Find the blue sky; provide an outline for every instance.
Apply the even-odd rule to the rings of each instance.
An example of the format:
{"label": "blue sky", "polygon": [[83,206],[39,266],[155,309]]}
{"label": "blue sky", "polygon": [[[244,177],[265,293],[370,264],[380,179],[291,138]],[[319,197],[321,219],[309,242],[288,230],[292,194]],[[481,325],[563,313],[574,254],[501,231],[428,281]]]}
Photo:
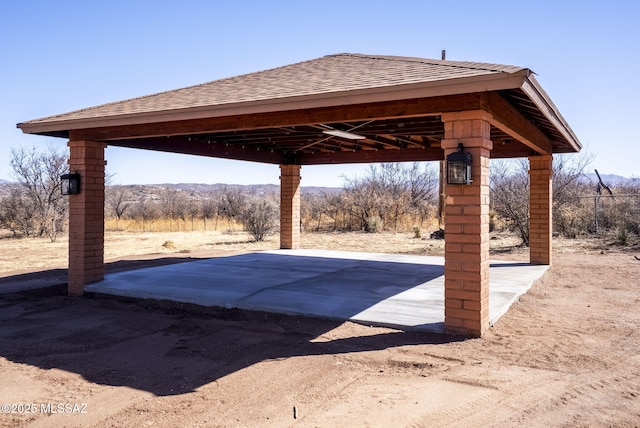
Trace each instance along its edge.
{"label": "blue sky", "polygon": [[[9,163],[11,146],[66,149],[66,140],[21,134],[15,124],[31,119],[316,58],[328,54],[346,52],[439,58],[442,49],[447,49],[447,59],[479,61],[523,66],[531,68],[585,147],[595,158],[591,166],[603,173],[640,177],[639,101],[640,97],[640,3],[634,0],[601,2],[591,1],[362,1],[215,1],[111,0],[107,2],[24,0],[3,0],[0,4],[0,179],[12,179]],[[107,148],[108,173],[114,174],[114,184],[177,182],[278,183],[278,166],[111,148]],[[350,176],[363,172],[363,165],[302,167],[303,185],[341,186],[342,174]]]}

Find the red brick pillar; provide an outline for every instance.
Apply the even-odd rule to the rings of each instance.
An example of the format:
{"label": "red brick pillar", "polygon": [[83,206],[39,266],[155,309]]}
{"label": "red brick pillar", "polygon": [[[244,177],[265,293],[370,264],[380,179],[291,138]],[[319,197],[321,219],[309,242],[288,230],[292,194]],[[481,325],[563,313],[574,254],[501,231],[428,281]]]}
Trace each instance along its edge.
{"label": "red brick pillar", "polygon": [[473,181],[470,185],[458,184],[445,184],[445,207],[444,212],[445,238],[445,325],[448,332],[474,337],[481,337],[489,325],[489,171],[490,151],[493,147],[490,137],[490,125],[487,114],[481,110],[442,114],[445,130],[445,137],[441,143],[445,157],[456,151],[459,143],[463,143],[464,151],[472,155],[472,177]]}
{"label": "red brick pillar", "polygon": [[91,141],[69,141],[70,155],[69,163],[71,172],[78,172],[81,178],[79,195],[69,195],[69,253],[68,294],[73,295],[81,295],[86,284],[104,279],[104,209],[105,187],[105,159],[104,154],[105,144]]}
{"label": "red brick pillar", "polygon": [[281,183],[280,216],[280,249],[295,249],[300,247],[300,183],[301,179],[300,172],[301,166],[289,164],[287,165],[280,165],[281,171],[280,181]]}
{"label": "red brick pillar", "polygon": [[552,257],[552,155],[545,155],[541,156],[533,156],[529,157],[530,194],[529,211],[530,262],[534,264],[551,265]]}

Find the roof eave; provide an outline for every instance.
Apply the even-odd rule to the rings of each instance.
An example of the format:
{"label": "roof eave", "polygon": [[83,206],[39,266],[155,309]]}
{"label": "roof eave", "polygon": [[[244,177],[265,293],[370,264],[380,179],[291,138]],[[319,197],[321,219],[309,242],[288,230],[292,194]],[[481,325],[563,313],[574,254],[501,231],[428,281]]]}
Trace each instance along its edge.
{"label": "roof eave", "polygon": [[577,137],[548,95],[542,88],[532,74],[523,83],[521,89],[547,119],[563,136],[576,153],[582,149],[582,145]]}
{"label": "roof eave", "polygon": [[117,115],[108,117],[24,122],[17,125],[24,133],[60,137],[67,137],[70,130],[89,129],[110,126],[122,126],[219,117],[237,116],[241,115],[329,107],[343,105],[351,105],[432,97],[513,89],[521,88],[531,73],[527,68],[518,72],[509,74],[503,73],[403,85],[297,96],[275,99],[262,100],[220,105]]}

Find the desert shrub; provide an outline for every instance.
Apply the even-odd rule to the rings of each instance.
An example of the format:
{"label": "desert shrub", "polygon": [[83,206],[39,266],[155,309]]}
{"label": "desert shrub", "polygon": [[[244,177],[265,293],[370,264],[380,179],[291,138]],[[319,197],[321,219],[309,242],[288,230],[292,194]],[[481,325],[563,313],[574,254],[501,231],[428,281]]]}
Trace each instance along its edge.
{"label": "desert shrub", "polygon": [[240,217],[243,225],[256,241],[262,241],[266,236],[274,231],[278,225],[279,209],[276,204],[269,200],[263,199],[253,198],[245,207]]}
{"label": "desert shrub", "polygon": [[630,234],[640,235],[640,179],[635,179],[614,188],[614,195],[619,195],[613,198],[608,198],[611,206],[610,212],[615,218],[615,223],[618,228],[623,228]]}
{"label": "desert shrub", "polygon": [[593,219],[592,209],[584,204],[577,201],[575,203],[556,206],[553,212],[553,227],[554,233],[567,238],[573,239],[583,234],[592,229]]}
{"label": "desert shrub", "polygon": [[365,231],[370,233],[374,233],[378,232],[382,230],[383,222],[381,217],[377,216],[374,216],[367,218]]}
{"label": "desert shrub", "polygon": [[622,228],[629,234],[640,235],[640,180],[635,179],[611,187],[612,195],[607,193],[603,194],[598,193],[594,183],[590,183],[588,187],[584,189],[581,197],[583,214],[591,232],[605,233],[610,232],[615,236]]}
{"label": "desert shrub", "polygon": [[625,227],[621,226],[622,227],[618,227],[616,237],[617,242],[621,245],[627,245],[629,241],[629,233]]}
{"label": "desert shrub", "polygon": [[170,241],[165,241],[162,245],[162,247],[168,250],[174,250],[176,249],[176,245],[175,244],[173,241],[169,240]]}

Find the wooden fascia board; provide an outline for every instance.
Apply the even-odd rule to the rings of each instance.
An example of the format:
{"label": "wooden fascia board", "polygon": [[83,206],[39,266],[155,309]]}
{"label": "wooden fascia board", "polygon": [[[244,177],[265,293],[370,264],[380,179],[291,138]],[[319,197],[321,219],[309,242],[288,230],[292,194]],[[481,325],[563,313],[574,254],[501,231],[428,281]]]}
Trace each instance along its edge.
{"label": "wooden fascia board", "polygon": [[553,150],[553,145],[551,140],[538,128],[526,118],[513,106],[497,93],[487,93],[483,95],[484,101],[483,109],[487,111],[490,115],[490,123],[520,142],[540,154],[551,154]]}
{"label": "wooden fascia board", "polygon": [[482,92],[518,88],[531,72],[527,69],[512,74],[498,73],[470,77],[385,87],[346,91],[341,91],[319,94],[235,103],[213,106],[196,107],[177,110],[169,110],[68,120],[61,119],[41,120],[20,123],[16,126],[26,133],[59,136],[61,131],[67,131],[96,128],[126,127],[136,125],[249,115],[297,110],[304,110],[342,106],[378,103],[394,101],[468,94]]}
{"label": "wooden fascia board", "polygon": [[538,109],[551,123],[565,138],[575,152],[579,152],[583,146],[550,98],[532,75],[523,82],[521,89],[537,107]]}
{"label": "wooden fascia board", "polygon": [[481,108],[482,94],[470,94],[395,101],[371,104],[339,106],[302,110],[297,110],[224,117],[217,117],[160,123],[117,126],[75,130],[70,131],[69,138],[73,140],[116,141],[123,139],[177,135],[200,134],[297,126],[365,120],[380,120],[396,118],[438,115],[444,112],[466,110],[475,110]]}

